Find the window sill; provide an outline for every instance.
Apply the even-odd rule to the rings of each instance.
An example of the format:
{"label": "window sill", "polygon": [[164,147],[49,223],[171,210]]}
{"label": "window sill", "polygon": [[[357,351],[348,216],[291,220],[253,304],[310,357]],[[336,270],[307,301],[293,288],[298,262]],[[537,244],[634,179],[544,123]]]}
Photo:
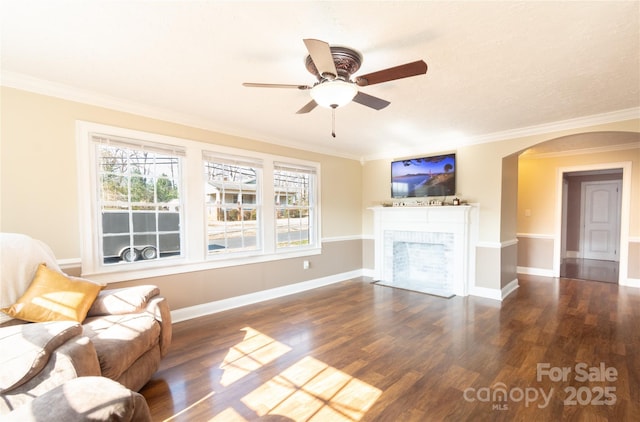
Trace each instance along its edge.
{"label": "window sill", "polygon": [[180,259],[173,260],[169,259],[161,264],[159,263],[150,268],[126,268],[127,266],[119,266],[92,273],[83,273],[82,277],[99,282],[103,282],[108,284],[134,280],[200,271],[237,266],[249,265],[321,254],[322,250],[320,247],[314,247],[301,250],[280,252],[272,254],[266,255],[238,257],[216,257],[217,259],[208,259],[204,261],[190,262]]}

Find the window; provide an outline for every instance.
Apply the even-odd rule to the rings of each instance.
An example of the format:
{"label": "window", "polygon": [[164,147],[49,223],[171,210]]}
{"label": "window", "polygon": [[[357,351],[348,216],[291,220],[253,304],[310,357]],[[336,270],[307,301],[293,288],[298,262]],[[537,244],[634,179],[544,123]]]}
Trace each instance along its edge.
{"label": "window", "polygon": [[313,236],[311,229],[314,218],[313,212],[315,208],[314,204],[315,198],[313,185],[315,181],[315,169],[310,167],[295,166],[277,162],[274,166],[274,188],[275,208],[277,248],[288,248],[312,244]]}
{"label": "window", "polygon": [[182,207],[180,190],[182,150],[169,150],[132,140],[124,140],[106,136],[94,135],[92,139],[95,145],[97,161],[98,201],[101,247],[102,262],[107,265],[142,260],[157,260],[172,256],[181,255],[181,211]]}
{"label": "window", "polygon": [[86,122],[77,122],[78,182],[82,238],[82,267],[83,275],[107,282],[261,262],[320,253],[319,164],[297,159]]}
{"label": "window", "polygon": [[261,225],[261,174],[262,168],[260,161],[250,161],[244,158],[217,156],[211,153],[204,153],[205,190],[205,203],[207,223],[207,246],[208,254],[223,254],[237,252],[256,251],[261,249],[259,233]]}

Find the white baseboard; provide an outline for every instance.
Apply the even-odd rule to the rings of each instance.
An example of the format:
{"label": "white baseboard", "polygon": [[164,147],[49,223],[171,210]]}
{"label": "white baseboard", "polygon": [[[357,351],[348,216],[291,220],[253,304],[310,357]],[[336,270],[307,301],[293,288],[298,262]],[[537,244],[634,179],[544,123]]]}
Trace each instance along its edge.
{"label": "white baseboard", "polygon": [[518,266],[516,271],[520,274],[532,275],[539,276],[550,277],[554,277],[554,274],[552,269],[545,269],[529,267],[522,267]]}
{"label": "white baseboard", "polygon": [[371,269],[364,269],[362,270],[363,274],[361,274],[365,277],[374,278],[375,272],[375,270]]}
{"label": "white baseboard", "polygon": [[626,278],[628,279],[622,280],[619,284],[619,285],[624,286],[638,288],[640,288],[640,279]]}
{"label": "white baseboard", "polygon": [[519,288],[519,283],[517,278],[508,283],[505,287],[504,286],[501,290],[502,298],[503,300],[509,295]]}
{"label": "white baseboard", "polygon": [[495,300],[500,301],[502,300],[502,292],[498,289],[489,288],[474,286],[469,289],[469,295],[476,296]]}
{"label": "white baseboard", "polygon": [[[174,310],[171,313],[172,321],[175,323],[240,307],[301,292],[359,277],[373,277],[373,269],[361,269],[317,279],[257,292],[245,295]],[[518,279],[514,279],[501,289],[497,289],[474,286],[469,289],[469,295],[502,301],[519,287]],[[518,267],[518,273],[553,277],[551,270],[540,269],[525,267]],[[619,285],[640,288],[640,279],[633,279],[629,278]]]}
{"label": "white baseboard", "polygon": [[516,278],[510,282],[504,287],[501,289],[497,289],[481,287],[475,286],[470,289],[470,295],[482,297],[491,299],[499,301],[503,301],[506,297],[515,291],[519,286],[518,279]]}
{"label": "white baseboard", "polygon": [[202,316],[208,315],[260,302],[293,294],[339,282],[363,276],[363,270],[357,270],[348,272],[280,287],[261,291],[244,295],[179,309],[171,311],[172,322],[179,322]]}
{"label": "white baseboard", "polygon": [[571,251],[567,250],[566,253],[565,257],[567,258],[571,258],[576,259],[581,257],[581,255],[580,251]]}
{"label": "white baseboard", "polygon": [[[535,268],[527,267],[517,267],[517,272],[520,274],[532,275],[548,277],[556,277],[552,270]],[[640,288],[640,279],[628,278],[620,281],[619,284],[621,286],[625,286],[629,287]]]}

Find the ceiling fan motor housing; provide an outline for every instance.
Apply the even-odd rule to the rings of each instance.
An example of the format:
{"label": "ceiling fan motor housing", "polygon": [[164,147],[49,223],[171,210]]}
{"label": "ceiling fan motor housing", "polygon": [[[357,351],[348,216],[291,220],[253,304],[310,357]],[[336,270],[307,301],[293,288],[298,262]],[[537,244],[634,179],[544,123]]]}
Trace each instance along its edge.
{"label": "ceiling fan motor housing", "polygon": [[338,75],[321,75],[318,71],[310,55],[306,56],[305,63],[306,69],[320,81],[331,79],[339,78],[350,82],[350,76],[359,70],[363,60],[361,53],[351,48],[339,46],[331,46],[330,48],[333,59]]}

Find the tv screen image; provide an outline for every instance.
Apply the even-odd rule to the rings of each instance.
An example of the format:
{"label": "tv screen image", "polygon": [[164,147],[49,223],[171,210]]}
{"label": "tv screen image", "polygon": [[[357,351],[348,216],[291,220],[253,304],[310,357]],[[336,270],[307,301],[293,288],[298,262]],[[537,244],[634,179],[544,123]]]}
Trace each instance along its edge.
{"label": "tv screen image", "polygon": [[455,153],[442,155],[408,159],[393,161],[391,164],[391,194],[393,198],[444,196],[455,195],[456,188],[455,179],[456,170]]}

